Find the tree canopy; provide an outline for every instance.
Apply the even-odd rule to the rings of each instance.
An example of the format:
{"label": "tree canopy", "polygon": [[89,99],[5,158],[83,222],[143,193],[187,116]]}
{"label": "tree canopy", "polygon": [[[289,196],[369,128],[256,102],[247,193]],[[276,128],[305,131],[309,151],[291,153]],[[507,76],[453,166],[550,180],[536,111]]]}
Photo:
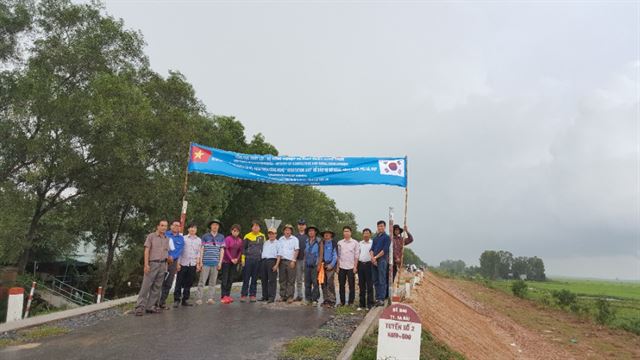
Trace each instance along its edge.
{"label": "tree canopy", "polygon": [[[212,115],[197,97],[192,86],[180,72],[174,71],[164,76],[153,71],[144,52],[144,39],[140,33],[126,28],[123,22],[108,15],[97,3],[77,4],[67,0],[22,1],[0,0],[0,137],[0,228],[0,261],[6,264],[17,264],[22,271],[33,260],[44,261],[70,255],[81,241],[95,243],[100,262],[100,283],[107,288],[112,273],[118,274],[115,282],[136,281],[134,273],[140,269],[111,269],[128,256],[139,261],[143,239],[159,218],[174,218],[179,215],[182,184],[191,141],[242,153],[278,154],[278,150],[259,133],[248,140],[242,123],[233,117]],[[357,226],[353,213],[340,211],[333,200],[316,188],[256,183],[191,173],[188,192],[189,209],[187,219],[201,225],[200,233],[208,219],[220,218],[226,226],[238,222],[247,230],[251,220],[275,217],[292,223],[301,216],[318,226],[339,230],[344,225]]]}

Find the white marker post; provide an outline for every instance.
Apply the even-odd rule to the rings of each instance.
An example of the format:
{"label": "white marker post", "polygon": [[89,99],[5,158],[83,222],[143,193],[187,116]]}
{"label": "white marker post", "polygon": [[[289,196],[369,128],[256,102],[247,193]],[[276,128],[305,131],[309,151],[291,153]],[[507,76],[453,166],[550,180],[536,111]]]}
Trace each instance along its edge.
{"label": "white marker post", "polygon": [[410,306],[400,303],[393,303],[384,310],[381,315],[379,321],[377,353],[376,359],[400,359],[407,360],[414,359],[418,360],[420,356],[421,334],[421,322],[419,317],[415,311]]}
{"label": "white marker post", "polygon": [[24,299],[24,289],[20,287],[14,287],[9,289],[9,296],[8,301],[6,323],[14,321],[21,320],[22,318]]}
{"label": "white marker post", "polygon": [[23,318],[27,318],[29,315],[30,310],[35,290],[36,284],[36,283],[37,282],[33,281],[29,296],[28,295],[28,299],[26,309]]}
{"label": "white marker post", "polygon": [[102,297],[102,287],[100,287],[102,286],[98,287],[97,294],[97,298],[96,296],[97,301],[96,302],[97,304],[101,303]]}

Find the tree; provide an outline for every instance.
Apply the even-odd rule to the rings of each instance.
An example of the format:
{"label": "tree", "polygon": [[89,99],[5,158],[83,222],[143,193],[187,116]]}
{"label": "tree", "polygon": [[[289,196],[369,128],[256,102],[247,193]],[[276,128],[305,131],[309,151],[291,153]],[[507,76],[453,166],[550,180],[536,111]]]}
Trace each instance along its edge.
{"label": "tree", "polygon": [[527,274],[527,278],[531,280],[542,281],[546,281],[545,269],[544,265],[543,260],[535,256],[527,259],[528,270]]}
{"label": "tree", "polygon": [[528,259],[529,258],[520,256],[521,257],[516,257],[513,259],[512,266],[512,275],[514,279],[520,279],[522,274],[523,275],[528,275],[529,271]]}
{"label": "tree", "polygon": [[464,261],[460,260],[446,260],[441,262],[440,263],[439,268],[442,270],[446,271],[453,274],[463,274],[465,271],[466,265]]}
{"label": "tree", "polygon": [[45,218],[85,194],[81,185],[91,167],[100,166],[99,160],[91,156],[89,140],[86,136],[94,124],[86,103],[91,97],[91,82],[101,75],[122,73],[147,62],[142,53],[142,42],[136,33],[124,30],[122,23],[101,14],[99,9],[92,4],[76,5],[66,1],[47,0],[38,3],[33,24],[39,37],[33,41],[25,67],[12,72],[13,80],[7,88],[11,96],[3,109],[1,130],[11,149],[20,148],[20,156],[4,162],[2,168],[12,170],[7,180],[24,190],[26,200],[31,204],[31,213],[24,236],[18,267],[23,271],[42,235],[42,223]]}
{"label": "tree", "polygon": [[500,262],[500,258],[499,254],[495,251],[491,250],[485,250],[480,257],[480,271],[483,276],[491,279],[495,279],[499,276]]}
{"label": "tree", "polygon": [[511,268],[513,261],[513,256],[511,252],[501,250],[497,252],[499,260],[497,271],[498,272],[497,276],[500,278],[505,279],[509,278],[511,275]]}
{"label": "tree", "polygon": [[419,267],[421,266],[425,266],[427,265],[414,251],[407,247],[403,247],[403,263],[409,265],[409,264],[413,264]]}

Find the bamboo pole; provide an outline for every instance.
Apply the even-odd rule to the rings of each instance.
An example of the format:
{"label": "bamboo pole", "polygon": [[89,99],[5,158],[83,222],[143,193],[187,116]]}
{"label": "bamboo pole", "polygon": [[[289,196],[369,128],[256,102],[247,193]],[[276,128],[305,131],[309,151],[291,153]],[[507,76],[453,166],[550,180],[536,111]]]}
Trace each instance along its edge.
{"label": "bamboo pole", "polygon": [[184,234],[184,229],[186,220],[187,204],[187,200],[186,200],[188,189],[188,181],[189,173],[188,168],[191,157],[191,151],[192,145],[190,142],[189,147],[187,163],[185,169],[185,177],[183,185],[182,194],[182,206],[180,220],[180,232]]}
{"label": "bamboo pole", "polygon": [[[397,273],[396,278],[394,282],[394,288],[396,292],[400,285],[400,281],[404,267],[403,259],[404,255],[404,244],[405,240],[404,235],[400,235],[401,240],[400,243],[400,261],[397,265]],[[404,190],[404,208],[403,231],[407,226],[408,201],[408,184],[407,161],[405,156],[405,176],[407,176],[407,184]],[[393,233],[393,228],[391,228],[392,238],[392,243],[395,236]]]}
{"label": "bamboo pole", "polygon": [[393,280],[393,250],[394,245],[393,242],[393,208],[389,206],[389,230],[391,239],[390,254],[387,254],[388,258],[387,267],[388,265],[387,278],[387,284],[389,299],[389,305],[393,302],[394,293]]}

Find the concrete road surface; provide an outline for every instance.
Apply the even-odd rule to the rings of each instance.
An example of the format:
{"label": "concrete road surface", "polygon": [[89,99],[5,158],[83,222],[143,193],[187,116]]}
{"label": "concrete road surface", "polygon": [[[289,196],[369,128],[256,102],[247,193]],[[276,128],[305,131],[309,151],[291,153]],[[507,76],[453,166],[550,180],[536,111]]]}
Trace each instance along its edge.
{"label": "concrete road surface", "polygon": [[69,359],[190,359],[275,359],[282,343],[295,337],[312,335],[333,314],[333,310],[293,304],[238,303],[237,299],[232,305],[219,304],[195,306],[190,308],[183,307],[158,314],[147,314],[142,317],[127,315],[84,328],[75,330],[68,334],[43,340],[39,343],[7,348],[0,351],[0,358],[4,360],[17,359],[41,359],[46,360]]}

